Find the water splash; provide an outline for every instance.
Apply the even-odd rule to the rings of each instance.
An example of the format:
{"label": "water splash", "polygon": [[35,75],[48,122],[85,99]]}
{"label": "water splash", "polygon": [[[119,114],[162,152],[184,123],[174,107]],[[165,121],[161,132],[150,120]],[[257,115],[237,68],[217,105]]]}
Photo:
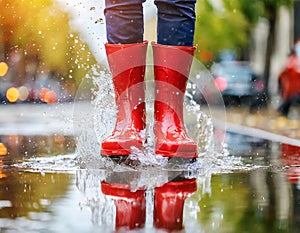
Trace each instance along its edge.
{"label": "water splash", "polygon": [[35,157],[24,160],[17,163],[12,164],[13,168],[14,167],[33,172],[71,172],[73,173],[78,167],[76,159],[76,154],[67,154],[63,155],[64,154],[60,155],[47,157]]}
{"label": "water splash", "polygon": [[[112,168],[113,164],[109,163],[100,157],[100,142],[113,131],[116,120],[116,106],[114,100],[114,94],[111,76],[106,69],[96,64],[86,78],[80,89],[86,90],[86,87],[90,87],[92,95],[86,102],[89,110],[84,113],[86,115],[77,116],[77,137],[78,144],[77,149],[78,157],[83,167],[89,168]],[[215,151],[214,140],[214,128],[212,120],[208,115],[201,111],[200,105],[195,102],[192,95],[193,91],[189,89],[194,85],[188,85],[184,105],[184,116],[187,129],[190,135],[198,144],[199,157],[214,154],[220,152]],[[153,166],[165,167],[168,163],[167,159],[161,156],[155,155],[154,146],[153,123],[154,101],[154,83],[152,80],[146,81],[146,91],[147,127],[144,133],[147,140],[142,151],[137,148],[132,148],[132,152],[128,159],[139,161],[140,167]],[[194,163],[194,170],[197,165],[202,165],[199,163]],[[182,169],[187,169],[187,167],[178,165]],[[83,104],[78,102],[78,107]],[[75,115],[79,113],[74,111]],[[75,108],[76,110],[76,101]]]}

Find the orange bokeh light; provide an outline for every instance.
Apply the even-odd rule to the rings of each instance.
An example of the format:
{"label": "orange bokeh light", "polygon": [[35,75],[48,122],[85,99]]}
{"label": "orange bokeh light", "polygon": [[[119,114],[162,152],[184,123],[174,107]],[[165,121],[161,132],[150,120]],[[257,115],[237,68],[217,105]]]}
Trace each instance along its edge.
{"label": "orange bokeh light", "polygon": [[50,91],[46,92],[46,93],[44,97],[45,101],[45,102],[49,104],[53,104],[57,102],[57,94],[53,91]]}
{"label": "orange bokeh light", "polygon": [[4,156],[7,155],[8,151],[6,146],[2,143],[0,143],[0,156]]}
{"label": "orange bokeh light", "polygon": [[47,88],[41,88],[39,92],[39,99],[44,102],[45,102],[45,94],[50,90]]}
{"label": "orange bokeh light", "polygon": [[4,172],[0,170],[0,179],[7,178],[7,175],[3,173]]}
{"label": "orange bokeh light", "polygon": [[5,76],[8,70],[8,65],[4,62],[0,62],[0,76]]}
{"label": "orange bokeh light", "polygon": [[7,98],[9,102],[13,103],[17,101],[19,97],[19,93],[17,89],[13,87],[12,87],[8,89],[6,93],[6,98]]}

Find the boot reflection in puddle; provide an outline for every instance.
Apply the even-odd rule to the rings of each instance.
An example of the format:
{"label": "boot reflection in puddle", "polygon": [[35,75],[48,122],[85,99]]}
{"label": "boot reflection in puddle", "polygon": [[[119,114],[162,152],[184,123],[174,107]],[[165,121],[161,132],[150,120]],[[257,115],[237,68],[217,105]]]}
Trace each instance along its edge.
{"label": "boot reflection in puddle", "polygon": [[[142,228],[145,226],[146,218],[146,189],[139,189],[135,191],[131,191],[130,182],[122,173],[108,177],[106,180],[101,182],[101,187],[103,194],[111,196],[113,198],[116,208],[116,212],[115,227],[117,232]],[[174,231],[183,229],[183,213],[184,203],[187,197],[196,192],[197,186],[196,179],[187,179],[180,176],[178,176],[172,180],[154,188],[154,201],[153,224],[155,228],[170,231]]]}
{"label": "boot reflection in puddle", "polygon": [[131,191],[129,185],[125,184],[110,184],[103,181],[101,182],[102,192],[105,194],[113,197],[116,208],[116,222],[115,226],[117,231],[124,229],[125,230],[130,230],[138,228],[143,228],[145,224],[146,216],[146,205],[145,190],[138,190],[134,192]]}
{"label": "boot reflection in puddle", "polygon": [[139,176],[139,172],[115,172],[107,177],[105,181],[101,181],[101,189],[104,194],[112,197],[114,201],[116,208],[116,212],[115,227],[117,232],[123,232],[123,231],[136,229],[144,227],[146,219],[146,198],[144,189],[139,189],[135,191],[131,190],[130,182],[133,180],[138,179]]}
{"label": "boot reflection in puddle", "polygon": [[300,159],[299,161],[300,153],[300,147],[283,143],[281,145],[281,158],[283,165],[288,167],[287,172],[287,177],[290,183],[295,183],[296,185],[299,181],[300,173]]}
{"label": "boot reflection in puddle", "polygon": [[195,192],[196,192],[197,188],[196,179],[190,179],[178,178],[165,184],[155,188],[154,201],[154,225],[156,228],[163,229],[169,231],[179,230],[183,229],[183,211],[185,199]]}

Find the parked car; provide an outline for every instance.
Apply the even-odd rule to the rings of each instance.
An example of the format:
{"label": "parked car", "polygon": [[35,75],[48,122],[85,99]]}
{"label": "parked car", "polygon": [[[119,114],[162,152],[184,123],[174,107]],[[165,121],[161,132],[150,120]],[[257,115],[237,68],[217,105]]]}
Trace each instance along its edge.
{"label": "parked car", "polygon": [[214,78],[215,86],[221,93],[224,99],[225,105],[236,104],[240,105],[244,103],[252,107],[257,107],[265,104],[266,100],[264,81],[258,77],[254,72],[248,62],[234,61],[222,61],[222,62],[214,64],[211,69],[212,74]]}

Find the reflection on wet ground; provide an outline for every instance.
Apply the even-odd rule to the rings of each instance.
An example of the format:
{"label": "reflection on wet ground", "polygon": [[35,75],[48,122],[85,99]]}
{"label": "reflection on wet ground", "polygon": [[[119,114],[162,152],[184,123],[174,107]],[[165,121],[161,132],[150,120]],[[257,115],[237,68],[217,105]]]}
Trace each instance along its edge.
{"label": "reflection on wet ground", "polygon": [[191,232],[297,232],[300,227],[300,151],[299,147],[289,145],[232,133],[227,133],[226,145],[228,153],[220,158],[207,155],[199,159],[197,167],[188,171],[164,169],[148,166],[138,170],[116,164],[110,169],[96,169],[80,168],[76,156],[75,139],[70,136],[55,135],[51,136],[29,136],[9,135],[1,136],[0,154],[0,232],[113,232],[117,230],[121,232],[168,232],[172,231]]}

